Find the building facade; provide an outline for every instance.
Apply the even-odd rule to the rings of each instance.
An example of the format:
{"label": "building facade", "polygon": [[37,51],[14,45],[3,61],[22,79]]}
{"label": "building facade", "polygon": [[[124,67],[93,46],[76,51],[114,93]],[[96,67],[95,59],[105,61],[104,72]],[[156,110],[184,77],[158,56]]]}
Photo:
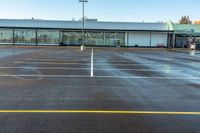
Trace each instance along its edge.
{"label": "building facade", "polygon": [[[85,45],[90,46],[110,46],[133,47],[176,47],[177,38],[180,34],[186,36],[191,36],[191,34],[186,33],[185,29],[183,30],[179,30],[182,26],[174,24],[170,22],[166,23],[139,23],[117,22],[106,22],[90,21],[86,21],[85,26]],[[82,23],[79,21],[63,21],[41,20],[24,20],[4,19],[0,19],[0,44],[5,45],[59,45],[81,45],[82,41]],[[200,31],[197,26],[193,31],[195,36],[197,35],[196,30]],[[185,27],[189,29],[191,27]]]}
{"label": "building facade", "polygon": [[[177,24],[170,22],[166,23],[169,25],[170,25],[170,30],[173,30],[174,32],[173,34],[174,42],[172,43],[171,44],[172,47],[179,48],[189,47],[190,43],[197,42],[200,43],[200,25],[192,24]],[[192,42],[191,41],[192,39]]]}

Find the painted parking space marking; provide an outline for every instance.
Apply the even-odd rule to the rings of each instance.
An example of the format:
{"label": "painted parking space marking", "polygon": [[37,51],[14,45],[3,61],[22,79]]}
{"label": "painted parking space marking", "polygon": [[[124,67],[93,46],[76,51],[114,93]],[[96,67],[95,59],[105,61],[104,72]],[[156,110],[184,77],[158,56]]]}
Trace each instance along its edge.
{"label": "painted parking space marking", "polygon": [[[31,69],[46,70],[90,70],[91,68],[76,68],[72,67],[74,68],[70,67],[0,67],[0,69]],[[102,71],[100,70],[105,71],[103,70],[108,71],[119,71],[117,70],[124,71],[151,71],[149,72],[153,71],[157,72],[156,71],[160,72],[165,71],[182,72],[185,70],[177,69],[173,69],[169,70],[165,69],[125,69],[121,68],[123,69],[118,68],[120,69],[116,68],[117,69],[113,68],[93,68],[93,69],[97,71]]]}
{"label": "painted parking space marking", "polygon": [[[29,62],[17,61],[13,62],[16,64],[49,64],[49,65],[53,64],[68,65],[73,65],[77,64],[86,65],[90,65],[90,63],[88,62],[83,63],[79,62],[74,63],[76,62]],[[128,63],[124,64],[126,63],[121,64],[123,63],[116,63],[112,65],[125,66],[135,66],[148,65],[159,66],[164,66],[168,64],[157,64],[155,65],[155,63],[144,63],[140,64]],[[103,64],[103,66],[106,64],[102,63],[95,63],[95,66],[102,66]]]}
{"label": "painted parking space marking", "polygon": [[70,60],[64,59],[44,59],[40,58],[42,59],[36,58],[26,58],[26,60],[27,60],[31,61],[29,60],[36,61],[67,61],[71,62],[76,61],[89,61],[89,57],[88,59],[71,59],[70,57]]}
{"label": "painted parking space marking", "polygon": [[93,61],[94,55],[94,50],[92,48],[91,53],[91,72],[90,76],[93,77],[94,75],[94,59]]}
{"label": "painted parking space marking", "polygon": [[[111,78],[126,79],[170,79],[185,80],[200,80],[200,77],[151,77],[135,76],[92,76],[95,78]],[[91,78],[91,76],[89,75],[22,75],[18,74],[14,75],[7,74],[3,74],[1,75],[0,76],[1,77],[17,77],[15,76],[20,77],[37,77],[52,78]]]}
{"label": "painted parking space marking", "polygon": [[[162,64],[148,63],[141,63],[143,64],[135,63],[114,63],[111,65],[122,66],[140,66],[149,65],[156,66],[160,66],[160,67],[168,65],[169,64]],[[105,66],[105,64],[101,63],[95,63],[95,66]]]}
{"label": "painted parking space marking", "polygon": [[12,74],[7,74],[3,73],[5,74],[0,75],[0,77],[37,77],[52,78],[90,78],[90,76],[88,75],[26,75],[16,74],[10,75]]}
{"label": "painted parking space marking", "polygon": [[46,70],[87,70],[92,68],[77,68],[63,67],[0,67],[0,69],[31,69]]}
{"label": "painted parking space marking", "polygon": [[200,115],[200,112],[176,112],[170,111],[172,112],[168,111],[132,111],[116,110],[0,110],[0,113],[57,113],[74,114],[124,114],[141,115]]}
{"label": "painted parking space marking", "polygon": [[163,77],[165,76],[161,77],[155,77],[151,76],[153,77],[138,76],[94,76],[97,78],[110,78],[125,79],[169,79],[184,80],[193,80],[191,79],[195,80],[199,80],[200,78],[200,77]]}
{"label": "painted parking space marking", "polygon": [[67,64],[71,65],[78,64],[82,64],[84,63],[76,62],[78,63],[72,62],[64,62],[66,63],[62,62],[63,63],[59,62],[28,62],[18,61],[13,62],[16,64],[50,64],[48,65],[53,64],[62,64],[60,65],[64,64],[63,65]]}
{"label": "painted parking space marking", "polygon": [[56,55],[54,56],[50,55],[52,56],[47,56],[46,54],[44,55],[38,56],[28,57],[25,59],[55,59],[53,60],[58,59],[71,59],[69,58],[76,59],[89,59],[90,57],[89,53],[87,56],[81,55],[83,56],[75,56],[71,55],[67,56],[62,56]]}

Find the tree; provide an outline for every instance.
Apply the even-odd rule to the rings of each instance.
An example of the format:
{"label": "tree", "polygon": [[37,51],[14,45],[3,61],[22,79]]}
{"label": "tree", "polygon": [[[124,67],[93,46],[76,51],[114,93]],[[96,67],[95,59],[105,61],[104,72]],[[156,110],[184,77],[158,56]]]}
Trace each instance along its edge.
{"label": "tree", "polygon": [[193,24],[200,25],[200,20],[198,20],[193,22],[195,23]]}
{"label": "tree", "polygon": [[183,24],[192,24],[192,21],[191,21],[189,16],[182,16],[180,22],[178,23]]}

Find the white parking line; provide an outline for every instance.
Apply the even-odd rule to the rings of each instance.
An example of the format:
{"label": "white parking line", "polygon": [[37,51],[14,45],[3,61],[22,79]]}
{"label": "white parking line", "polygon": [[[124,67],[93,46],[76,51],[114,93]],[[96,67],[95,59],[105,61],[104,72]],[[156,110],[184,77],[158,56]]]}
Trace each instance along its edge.
{"label": "white parking line", "polygon": [[[35,62],[42,61],[40,62],[45,61],[45,62],[52,61],[60,61],[60,62],[62,61],[65,62],[63,61],[68,62],[86,62],[90,60],[89,58],[83,59],[73,59],[69,58],[69,60],[65,59],[41,59],[43,58],[40,59],[28,58],[24,61],[22,62],[29,61],[37,61]],[[156,61],[141,60],[129,60],[127,61],[125,58],[124,60],[122,59],[118,60],[108,60],[109,63],[120,63],[120,64],[124,63],[129,62],[130,63],[136,61],[148,63],[156,63]],[[101,60],[97,59],[95,59],[93,58],[94,61],[98,61],[101,62]],[[103,61],[106,59],[102,60]]]}
{"label": "white parking line", "polygon": [[35,57],[42,58],[48,58],[46,59],[51,58],[55,59],[60,58],[81,58],[88,57],[91,55],[89,54],[85,55],[87,54],[84,55],[76,56],[78,54],[71,55],[73,54],[70,55],[53,55],[41,56],[37,56]]}
{"label": "white parking line", "polygon": [[72,68],[68,67],[70,68],[64,67],[0,67],[0,69],[31,69],[46,70],[88,70],[92,68]]}
{"label": "white parking line", "polygon": [[92,47],[91,54],[91,77],[95,76],[94,75],[94,67],[93,56],[94,52],[93,54],[93,49]]}
{"label": "white parking line", "polygon": [[[87,70],[92,68],[74,68],[58,67],[0,67],[0,69],[33,69],[48,70]],[[157,70],[159,69],[120,69],[104,68],[94,68],[94,70],[102,70],[109,71],[114,70],[118,71],[116,70],[127,71],[183,71],[185,70],[175,69],[171,70],[161,69]]]}
{"label": "white parking line", "polygon": [[[41,59],[37,58],[26,58],[27,61],[89,61],[90,59],[89,58],[81,59],[70,59],[72,58],[66,59],[50,59],[46,58],[48,59],[40,58]],[[127,62],[136,61],[138,60],[131,60],[121,59],[119,60],[107,60],[110,62]],[[138,61],[148,62],[155,62],[155,61],[141,60]],[[101,61],[98,59],[94,59],[93,57],[93,60],[98,61],[96,60]],[[105,59],[103,60],[102,58],[103,62]]]}
{"label": "white parking line", "polygon": [[6,75],[0,75],[0,77],[36,77],[51,78],[90,78],[90,76],[88,75],[22,75],[18,74],[14,75],[4,74]]}
{"label": "white parking line", "polygon": [[16,64],[50,64],[48,65],[55,64],[62,64],[60,65],[64,64],[62,65],[70,64],[74,65],[75,64],[84,64],[80,62],[74,63],[76,62],[68,62],[64,63],[63,61],[63,63],[57,62],[28,62],[18,61],[13,62]]}
{"label": "white parking line", "polygon": [[[169,64],[161,64],[149,63],[144,63],[140,64],[136,63],[138,64],[131,63],[127,63],[129,64],[123,63],[124,64],[120,63],[112,63],[111,65],[115,66],[113,65],[120,66],[154,66],[152,67],[161,66],[165,66]],[[105,66],[105,63],[100,64],[102,63],[95,63],[95,66]]]}
{"label": "white parking line", "polygon": [[199,80],[200,78],[200,77],[153,77],[139,76],[94,76],[97,78],[112,78],[127,79],[171,79],[184,80],[182,79],[187,80],[193,80],[191,79],[195,80]]}
{"label": "white parking line", "polygon": [[[154,63],[155,65],[156,61],[144,61],[138,60],[140,61],[135,60],[129,61],[121,61],[123,60],[117,61],[110,61],[110,60],[106,62],[114,64],[116,63],[121,64],[128,64],[141,63],[139,62],[146,63]],[[102,60],[98,60],[99,63],[104,62],[106,61],[104,60],[100,61]]]}
{"label": "white parking line", "polygon": [[[99,56],[93,59],[102,59],[115,60],[121,60],[119,59],[123,60],[125,59],[129,60],[129,59],[124,57],[120,57],[114,56],[115,57],[111,56],[113,57],[104,56],[100,56],[96,55],[97,56]],[[141,58],[136,58],[132,57],[131,59],[136,60]]]}
{"label": "white parking line", "polygon": [[27,61],[66,61],[70,62],[79,61],[89,61],[89,58],[85,59],[71,59],[70,57],[70,60],[64,59],[44,59],[40,58],[42,59],[32,58],[26,58]]}
{"label": "white parking line", "polygon": [[[92,65],[88,63],[90,62],[81,63],[83,62],[76,62],[78,63],[72,62],[62,62],[64,63],[58,62],[28,62],[18,61],[13,62],[16,64],[49,64],[47,65],[55,64],[60,65],[58,64],[63,65],[73,65],[77,64],[82,65]],[[145,65],[160,66],[164,66],[168,64],[156,64],[152,62],[153,63],[144,63],[140,64],[128,63],[127,64],[125,63],[121,64],[123,63],[114,63],[111,65],[124,66],[141,66]],[[105,64],[103,63],[96,63],[95,66],[103,66],[101,65],[105,66]]]}
{"label": "white parking line", "polygon": [[[91,70],[91,68],[73,68],[67,67],[69,68],[65,67],[0,67],[0,69],[31,69],[46,70]],[[105,71],[119,71],[117,70],[122,71],[153,71],[157,72],[156,71],[160,72],[165,71],[171,71],[175,72],[173,71],[181,72],[185,70],[177,69],[173,69],[169,70],[165,69],[123,69],[107,68],[93,68],[93,70],[102,71],[100,70]]]}
{"label": "white parking line", "polygon": [[[137,76],[92,76],[95,78],[109,78],[124,79],[169,79],[184,80],[200,80],[200,77],[153,77]],[[19,75],[21,74],[17,75],[12,75],[7,74],[3,75],[0,75],[0,77],[36,77],[51,78],[91,78],[91,76],[87,75]]]}

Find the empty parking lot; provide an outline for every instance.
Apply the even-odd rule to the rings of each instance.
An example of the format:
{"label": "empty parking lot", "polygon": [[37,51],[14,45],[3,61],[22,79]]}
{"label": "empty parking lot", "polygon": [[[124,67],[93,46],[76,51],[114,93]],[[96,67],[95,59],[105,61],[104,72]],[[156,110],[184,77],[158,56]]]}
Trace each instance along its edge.
{"label": "empty parking lot", "polygon": [[124,132],[128,133],[139,132],[145,133],[152,132],[158,133],[171,132],[198,132],[200,129],[199,125],[200,119],[200,108],[199,104],[200,92],[200,56],[199,52],[192,54],[187,51],[169,51],[165,49],[141,49],[109,48],[87,48],[82,53],[78,47],[51,48],[45,47],[26,48],[18,47],[1,47],[0,52],[0,124],[0,132],[24,133],[29,132],[56,132],[60,133],[73,132],[81,133],[106,132]]}

